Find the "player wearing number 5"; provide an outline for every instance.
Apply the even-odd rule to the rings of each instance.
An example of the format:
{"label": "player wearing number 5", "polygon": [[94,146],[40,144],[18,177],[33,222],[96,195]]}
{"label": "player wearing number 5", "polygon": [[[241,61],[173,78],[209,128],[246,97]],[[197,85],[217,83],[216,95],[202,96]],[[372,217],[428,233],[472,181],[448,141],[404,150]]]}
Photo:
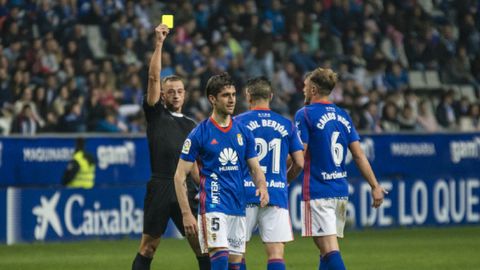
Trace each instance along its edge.
{"label": "player wearing number 5", "polygon": [[[265,246],[268,258],[267,270],[286,270],[283,257],[285,243],[293,240],[292,230],[288,208],[287,158],[290,153],[293,165],[289,172],[291,179],[296,177],[296,173],[300,172],[304,163],[302,142],[298,136],[296,128],[290,120],[270,110],[270,101],[273,95],[270,82],[264,77],[258,77],[248,81],[245,88],[250,110],[236,117],[234,121],[238,121],[252,131],[255,138],[257,152],[261,167],[266,177],[270,199],[269,205],[263,209],[259,207],[260,201],[255,195],[255,191],[248,168],[244,171],[247,200],[246,218],[247,224],[247,241],[249,241],[255,228],[258,227],[261,238]],[[245,265],[242,269],[246,269]]]}
{"label": "player wearing number 5", "polygon": [[[202,122],[193,130],[185,141],[174,178],[177,197],[183,214],[183,222],[187,235],[198,235],[202,250],[210,252],[211,270],[239,269],[242,256],[245,250],[246,227],[245,218],[245,195],[242,168],[248,166],[251,170],[261,205],[266,206],[269,200],[264,174],[261,169],[255,150],[255,140],[252,133],[246,127],[231,119],[236,100],[236,93],[233,82],[228,74],[224,73],[210,78],[207,83],[206,92],[208,98],[213,107],[212,116]],[[198,220],[198,225],[190,210],[187,195],[186,176],[191,170],[195,161],[199,162],[200,174],[200,206]]]}
{"label": "player wearing number 5", "polygon": [[305,103],[308,104],[296,112],[295,121],[305,148],[305,161],[301,208],[302,220],[302,236],[311,236],[321,253],[319,270],[340,270],[345,268],[339,249],[337,237],[342,238],[345,222],[348,193],[347,173],[345,169],[345,156],[349,147],[354,160],[362,175],[368,182],[372,189],[373,207],[377,208],[382,204],[385,191],[378,183],[369,163],[359,144],[359,136],[349,116],[346,112],[330,102],[328,98],[337,81],[337,74],[330,69],[317,68],[306,76],[304,86]]}

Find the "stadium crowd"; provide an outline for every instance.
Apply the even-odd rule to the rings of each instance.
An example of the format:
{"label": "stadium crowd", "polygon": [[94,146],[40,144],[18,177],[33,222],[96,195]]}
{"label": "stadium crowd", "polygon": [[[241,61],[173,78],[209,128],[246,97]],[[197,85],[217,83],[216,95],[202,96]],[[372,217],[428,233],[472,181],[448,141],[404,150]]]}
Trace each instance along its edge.
{"label": "stadium crowd", "polygon": [[[303,75],[318,66],[331,67],[339,73],[340,81],[332,95],[332,100],[349,111],[358,129],[374,133],[383,132],[412,131],[432,132],[446,130],[480,130],[479,88],[480,84],[480,2],[468,0],[283,0],[219,0],[165,1],[143,0],[0,0],[0,134],[30,134],[60,132],[145,132],[145,123],[141,105],[146,86],[149,60],[154,48],[152,30],[158,23],[162,14],[175,14],[174,37],[165,42],[161,77],[174,74],[184,77],[189,96],[183,112],[199,121],[209,114],[209,104],[202,92],[210,75],[226,71],[233,77],[239,91],[249,77],[264,75],[271,80],[276,91],[272,104],[274,110],[290,118],[303,103]],[[443,85],[470,84],[475,91],[473,99],[461,95],[457,90],[446,88],[426,93],[409,88],[409,75],[410,70],[433,70],[439,73]],[[238,113],[246,109],[246,104],[239,93]]]}

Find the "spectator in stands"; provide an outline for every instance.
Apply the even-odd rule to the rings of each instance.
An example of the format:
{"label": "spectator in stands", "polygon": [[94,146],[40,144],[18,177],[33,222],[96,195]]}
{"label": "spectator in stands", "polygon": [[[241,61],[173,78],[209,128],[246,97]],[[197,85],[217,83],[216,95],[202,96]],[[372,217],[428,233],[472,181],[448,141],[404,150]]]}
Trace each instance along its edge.
{"label": "spectator in stands", "polygon": [[478,104],[473,104],[470,106],[468,115],[461,116],[459,120],[459,126],[461,131],[480,131],[480,104],[476,103]]}
{"label": "spectator in stands", "polygon": [[176,61],[175,69],[176,73],[185,78],[198,75],[202,71],[200,63],[202,63],[201,56],[199,52],[195,50],[192,42],[188,42],[180,47],[180,52],[176,56],[175,63]]}
{"label": "spectator in stands", "polygon": [[440,42],[438,50],[438,54],[437,58],[440,60],[440,64],[444,64],[448,63],[448,60],[452,59],[455,55],[457,51],[457,40],[454,34],[454,30],[452,25],[446,24],[448,25],[443,26],[442,29],[442,34],[440,38]]}
{"label": "spectator in stands", "polygon": [[37,88],[36,87],[33,100],[38,111],[39,115],[42,119],[46,119],[45,118],[49,109],[46,98],[45,88],[41,86]]}
{"label": "spectator in stands", "polygon": [[470,60],[467,54],[466,48],[463,46],[459,46],[457,52],[457,54],[451,58],[446,67],[445,74],[446,78],[445,79],[448,83],[459,84],[475,84],[475,79],[471,73],[471,69]]}
{"label": "spectator in stands", "polygon": [[31,87],[27,87],[23,89],[23,91],[21,99],[17,100],[14,105],[14,112],[17,114],[21,114],[22,111],[23,113],[23,117],[25,117],[26,116],[25,111],[25,105],[28,105],[28,115],[31,113],[33,117],[38,125],[43,126],[43,119],[39,116],[38,111],[36,105],[33,100],[33,90]]}
{"label": "spectator in stands", "polygon": [[404,48],[403,41],[403,34],[398,31],[392,26],[387,26],[386,35],[383,39],[381,43],[381,49],[386,58],[390,62],[397,62],[401,64],[403,68],[408,68],[409,65]]}
{"label": "spectator in stands", "polygon": [[39,122],[33,112],[31,105],[31,104],[26,103],[28,104],[24,104],[20,112],[14,120],[12,124],[11,131],[13,133],[18,133],[22,135],[34,135],[36,134],[39,127]]}
{"label": "spectator in stands", "polygon": [[106,108],[100,104],[100,91],[97,89],[93,89],[90,94],[88,98],[86,106],[87,116],[87,130],[90,131],[95,131],[99,122],[104,118],[106,110]]}
{"label": "spectator in stands", "polygon": [[425,132],[435,132],[439,131],[439,127],[436,119],[432,112],[432,108],[430,103],[429,101],[424,99],[425,100],[420,101],[418,110],[417,123],[417,130]]}
{"label": "spectator in stands", "polygon": [[400,130],[409,131],[414,131],[416,127],[417,120],[412,108],[409,104],[405,104],[402,111],[401,112],[398,117],[399,127],[400,125]]}
{"label": "spectator in stands", "polygon": [[60,122],[60,126],[61,131],[66,132],[74,133],[79,132],[86,132],[85,118],[82,112],[82,101],[77,101],[67,106],[66,107],[65,112],[61,118]]}
{"label": "spectator in stands", "polygon": [[398,62],[394,62],[391,66],[391,70],[386,73],[386,82],[385,82],[388,90],[392,91],[403,90],[407,88],[408,86],[409,81],[407,71],[404,69],[402,67]]}
{"label": "spectator in stands", "polygon": [[60,89],[58,96],[55,98],[52,104],[54,112],[58,115],[62,115],[65,113],[65,109],[66,105],[70,103],[70,94],[67,87],[66,86],[62,86]]}
{"label": "spectator in stands", "polygon": [[172,65],[172,61],[171,56],[168,52],[164,51],[166,52],[162,52],[162,65],[161,76],[162,78],[173,75],[175,74],[175,70],[173,66]]}
{"label": "spectator in stands", "polygon": [[398,109],[394,102],[388,102],[384,105],[382,113],[382,121],[381,119],[380,125],[383,131],[388,132],[396,132],[400,130],[400,127],[398,121]]}
{"label": "spectator in stands", "polygon": [[116,112],[112,109],[106,111],[105,116],[103,119],[98,122],[95,131],[100,132],[116,133],[121,132],[126,132],[129,130],[128,129],[125,125],[118,121]]}
{"label": "spectator in stands", "polygon": [[378,107],[376,103],[372,102],[369,102],[363,106],[362,114],[360,115],[359,122],[357,126],[358,129],[361,130],[372,132],[379,132],[382,130],[380,126],[380,117],[378,111]]}
{"label": "spectator in stands", "polygon": [[456,120],[455,111],[453,107],[454,95],[454,94],[453,90],[449,90],[443,94],[442,98],[436,109],[436,118],[438,122],[443,128],[448,129],[453,129],[456,125]]}
{"label": "spectator in stands", "polygon": [[122,90],[122,104],[141,104],[141,103],[143,99],[143,87],[141,84],[140,77],[136,74],[132,74],[134,75],[131,75],[126,85]]}
{"label": "spectator in stands", "polygon": [[316,68],[316,64],[312,56],[309,54],[308,49],[308,44],[304,42],[303,41],[300,45],[300,50],[296,53],[292,54],[291,59],[291,60],[295,65],[297,67],[301,74],[303,74]]}
{"label": "spectator in stands", "polygon": [[468,116],[470,112],[470,110],[471,104],[469,100],[466,96],[463,96],[459,99],[461,100],[456,101],[453,103],[453,107],[455,112],[455,116],[457,120],[460,120],[461,117]]}
{"label": "spectator in stands", "polygon": [[12,102],[14,99],[12,92],[9,86],[10,78],[9,74],[8,73],[7,68],[1,67],[0,68],[0,108],[3,108],[4,105]]}
{"label": "spectator in stands", "polygon": [[58,132],[62,129],[58,127],[58,116],[53,110],[49,110],[46,115],[45,121],[45,125],[41,130],[41,132],[52,133]]}

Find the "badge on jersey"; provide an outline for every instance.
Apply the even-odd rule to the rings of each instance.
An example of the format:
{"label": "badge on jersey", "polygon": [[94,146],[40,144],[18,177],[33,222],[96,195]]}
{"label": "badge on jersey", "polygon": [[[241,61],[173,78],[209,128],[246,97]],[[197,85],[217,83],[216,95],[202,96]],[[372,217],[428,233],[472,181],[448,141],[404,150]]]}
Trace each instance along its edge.
{"label": "badge on jersey", "polygon": [[182,149],[182,153],[185,154],[189,154],[189,153],[191,146],[191,141],[190,139],[186,139],[183,145]]}
{"label": "badge on jersey", "polygon": [[243,138],[241,134],[239,132],[237,135],[238,144],[241,146],[243,146]]}

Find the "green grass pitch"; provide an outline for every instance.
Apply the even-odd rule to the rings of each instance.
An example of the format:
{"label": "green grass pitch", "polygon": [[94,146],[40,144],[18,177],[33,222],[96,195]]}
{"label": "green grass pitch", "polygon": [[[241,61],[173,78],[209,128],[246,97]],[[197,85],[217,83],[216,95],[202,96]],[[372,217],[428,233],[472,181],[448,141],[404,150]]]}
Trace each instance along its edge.
{"label": "green grass pitch", "polygon": [[[476,270],[480,269],[480,226],[470,226],[468,227],[440,228],[418,228],[388,229],[357,231],[347,231],[345,239],[340,241],[343,258],[348,269],[359,270],[380,269],[378,270],[403,269],[414,270],[437,269],[446,270],[453,269]],[[71,270],[82,269],[130,269],[132,261],[137,249],[139,241],[130,239],[125,240],[99,241],[101,240],[63,243],[46,243],[24,244],[10,246],[0,245],[0,269],[32,270],[47,269],[66,269]],[[174,269],[184,270],[197,269],[194,257],[190,250],[186,241],[173,239],[164,239],[160,245],[152,265],[152,269]],[[296,236],[296,240],[286,246],[286,257],[287,269],[318,269],[318,254],[311,239]],[[249,245],[247,251],[247,265],[249,270],[266,269],[266,260],[262,244],[256,236]]]}

